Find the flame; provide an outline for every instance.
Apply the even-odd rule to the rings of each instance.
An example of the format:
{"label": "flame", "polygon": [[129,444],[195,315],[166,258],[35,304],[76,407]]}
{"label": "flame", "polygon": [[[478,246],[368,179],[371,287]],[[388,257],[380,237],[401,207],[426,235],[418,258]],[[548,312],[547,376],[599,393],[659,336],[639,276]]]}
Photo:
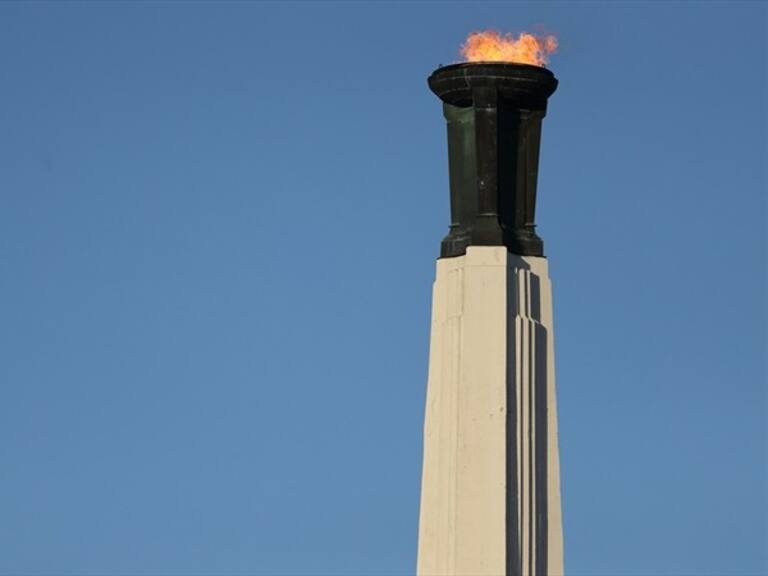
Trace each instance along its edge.
{"label": "flame", "polygon": [[485,61],[522,63],[543,66],[547,63],[549,55],[557,50],[558,44],[556,37],[552,35],[538,36],[530,33],[522,32],[516,40],[511,32],[503,35],[496,31],[490,30],[470,33],[461,48],[461,53],[467,62]]}

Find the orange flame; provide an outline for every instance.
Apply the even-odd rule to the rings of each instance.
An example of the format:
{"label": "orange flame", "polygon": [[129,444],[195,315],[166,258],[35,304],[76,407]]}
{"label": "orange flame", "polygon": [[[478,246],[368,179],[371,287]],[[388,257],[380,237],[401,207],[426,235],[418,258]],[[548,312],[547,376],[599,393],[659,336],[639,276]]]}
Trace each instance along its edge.
{"label": "orange flame", "polygon": [[547,63],[549,55],[557,50],[558,44],[556,37],[552,35],[537,36],[523,31],[516,40],[512,33],[503,34],[492,30],[487,31],[470,33],[461,48],[461,53],[468,62],[486,61],[523,63],[542,66]]}

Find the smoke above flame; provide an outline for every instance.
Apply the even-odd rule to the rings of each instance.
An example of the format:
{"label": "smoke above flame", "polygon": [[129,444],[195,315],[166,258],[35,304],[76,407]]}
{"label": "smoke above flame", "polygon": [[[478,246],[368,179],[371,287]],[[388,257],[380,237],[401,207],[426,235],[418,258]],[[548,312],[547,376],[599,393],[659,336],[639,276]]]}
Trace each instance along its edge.
{"label": "smoke above flame", "polygon": [[470,33],[461,48],[461,53],[467,62],[489,61],[496,62],[511,62],[544,66],[548,61],[548,57],[557,50],[558,44],[555,35],[536,35],[521,31],[517,40],[511,32],[503,35],[496,31],[490,30]]}

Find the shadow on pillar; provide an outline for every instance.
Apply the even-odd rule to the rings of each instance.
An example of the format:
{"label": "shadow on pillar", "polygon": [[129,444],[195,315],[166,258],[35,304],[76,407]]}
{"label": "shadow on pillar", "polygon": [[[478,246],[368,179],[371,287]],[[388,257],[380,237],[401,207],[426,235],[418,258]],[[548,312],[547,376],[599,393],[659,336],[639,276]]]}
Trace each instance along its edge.
{"label": "shadow on pillar", "polygon": [[[507,533],[507,576],[519,576],[525,574],[546,576],[548,567],[548,413],[547,409],[548,359],[548,330],[541,322],[541,280],[523,259],[510,254],[511,265],[508,271],[508,309],[511,313],[507,329],[508,354],[507,381],[508,408],[507,415],[507,486],[506,511]],[[518,365],[517,350],[526,351],[526,361]],[[527,523],[520,517],[519,510],[528,509]],[[527,422],[518,419],[518,412],[528,414]],[[517,454],[519,437],[522,454]],[[526,365],[528,369],[527,375],[522,371]],[[520,334],[516,329],[519,321]],[[517,482],[520,476],[522,486]],[[526,406],[520,405],[524,399]]]}

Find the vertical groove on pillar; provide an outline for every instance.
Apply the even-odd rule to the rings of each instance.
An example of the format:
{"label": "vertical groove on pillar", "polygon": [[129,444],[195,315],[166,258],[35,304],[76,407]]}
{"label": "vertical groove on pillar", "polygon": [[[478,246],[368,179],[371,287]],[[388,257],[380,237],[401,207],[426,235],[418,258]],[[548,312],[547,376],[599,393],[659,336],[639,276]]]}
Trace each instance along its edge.
{"label": "vertical groove on pillar", "polygon": [[[521,576],[520,533],[520,468],[519,464],[520,452],[519,440],[520,412],[520,401],[516,384],[518,380],[517,373],[519,362],[515,361],[518,351],[515,345],[515,337],[516,323],[511,317],[507,323],[507,358],[513,360],[507,362],[506,371],[507,417],[506,429],[507,455],[506,525],[507,537],[506,576]],[[508,295],[507,310],[515,309],[510,305],[516,294],[515,273],[511,267],[507,265],[507,287]]]}
{"label": "vertical groove on pillar", "polygon": [[508,400],[515,418],[508,426],[508,450],[515,450],[513,459],[517,469],[508,469],[507,507],[509,518],[516,516],[508,525],[511,533],[507,535],[508,576],[547,576],[549,568],[549,522],[549,477],[548,464],[551,442],[549,431],[550,343],[548,328],[544,323],[543,298],[549,299],[547,279],[534,272],[525,259],[511,254],[508,275],[508,311],[511,328],[508,333],[508,373],[511,379],[507,384]]}

